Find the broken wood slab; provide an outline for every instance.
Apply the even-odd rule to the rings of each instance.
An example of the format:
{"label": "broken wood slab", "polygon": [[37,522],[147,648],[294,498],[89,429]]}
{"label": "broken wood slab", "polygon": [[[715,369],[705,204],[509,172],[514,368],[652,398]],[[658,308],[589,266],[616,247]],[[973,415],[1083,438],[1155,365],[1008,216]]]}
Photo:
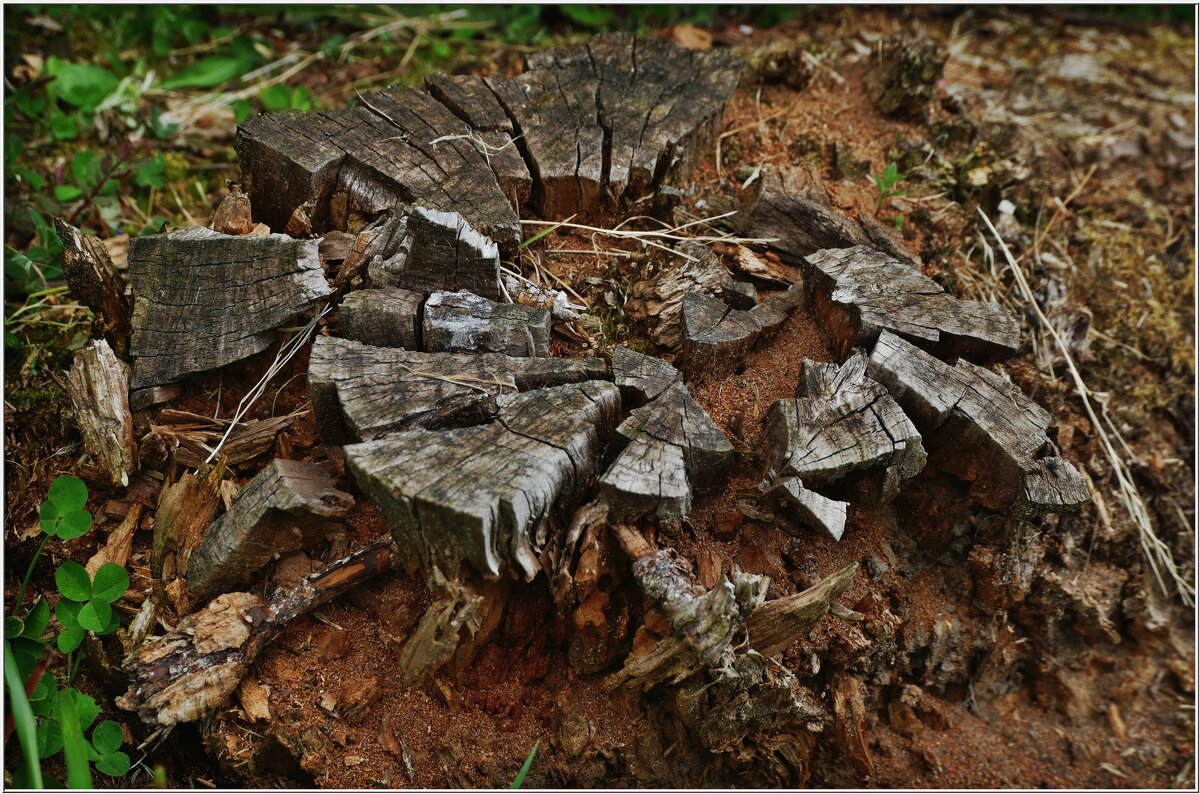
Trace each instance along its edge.
{"label": "broken wood slab", "polygon": [[618,436],[626,441],[625,446],[600,480],[600,499],[608,504],[611,515],[625,519],[652,514],[661,520],[679,522],[689,513],[693,490],[708,490],[720,485],[727,475],[733,454],[733,445],[693,398],[686,385],[676,382],[650,403],[631,412],[617,429]]}
{"label": "broken wood slab", "polygon": [[925,433],[925,439],[940,467],[971,483],[971,495],[991,509],[1012,509],[1018,514],[1069,511],[1091,499],[1085,479],[1071,463],[1052,454],[1053,447],[1046,433],[1052,417],[1003,376],[961,359],[953,367],[887,330],[881,333],[868,362],[870,376],[882,383]]}
{"label": "broken wood slab", "polygon": [[642,354],[623,346],[618,346],[613,351],[611,363],[614,382],[620,389],[624,406],[628,408],[638,408],[659,397],[673,384],[682,380],[682,375],[676,368],[662,359]]}
{"label": "broken wood slab", "polygon": [[360,488],[375,501],[397,541],[403,566],[411,572],[439,569],[454,579],[465,563],[481,575],[494,578],[509,570],[529,581],[542,569],[537,556],[547,543],[552,517],[592,483],[604,444],[610,435],[620,409],[619,391],[609,382],[593,381],[497,397],[495,420],[485,424],[439,431],[411,431],[344,447],[347,463]]}
{"label": "broken wood slab", "polygon": [[387,433],[423,427],[450,426],[483,422],[495,413],[495,399],[499,394],[608,378],[608,370],[603,359],[518,358],[497,354],[430,353],[369,346],[358,342],[330,337],[318,337],[314,342],[309,361],[308,384],[318,425],[326,442],[333,445],[381,437]]}
{"label": "broken wood slab", "polygon": [[403,205],[423,205],[434,209],[461,213],[468,223],[512,253],[521,237],[517,215],[484,157],[468,139],[469,127],[438,101],[420,90],[399,86],[361,97],[361,104],[353,108],[305,114],[296,112],[260,115],[239,126],[236,141],[244,182],[258,217],[272,228],[298,235],[335,229],[354,232],[383,213]]}
{"label": "broken wood slab", "polygon": [[130,336],[131,309],[126,294],[126,280],[112,263],[108,250],[99,238],[87,235],[59,218],[55,218],[55,229],[63,247],[62,257],[63,273],[72,294],[94,314],[92,337],[108,339],[117,357],[122,359],[126,357]]}
{"label": "broken wood slab", "polygon": [[205,464],[215,446],[224,439],[218,458],[228,467],[253,459],[272,448],[279,433],[291,426],[306,410],[298,411],[292,414],[240,422],[226,435],[230,422],[181,411],[166,409],[159,414],[159,421],[150,425],[150,439],[164,447],[173,458],[176,465],[188,468],[197,468]]}
{"label": "broken wood slab", "polygon": [[788,516],[797,522],[818,529],[831,537],[836,541],[840,540],[845,531],[848,503],[831,499],[804,487],[803,483],[798,477],[785,477],[776,482],[766,495],[780,504]]}
{"label": "broken wood slab", "polygon": [[225,473],[225,467],[219,463],[211,468],[202,468],[196,473],[184,472],[178,481],[162,488],[154,518],[150,568],[153,579],[164,586],[164,591],[179,615],[187,614],[192,604],[192,597],[187,591],[185,578],[191,556],[204,537],[204,532],[215,516],[220,500],[221,483]]}
{"label": "broken wood slab", "polygon": [[219,233],[230,235],[245,235],[250,233],[256,228],[252,218],[252,209],[249,196],[242,191],[240,184],[236,181],[229,181],[229,192],[222,200],[215,211],[210,222],[210,228]]}
{"label": "broken wood slab", "polygon": [[336,519],[343,517],[354,503],[351,496],[335,488],[328,466],[280,459],[276,459],[245,486],[229,510],[208,527],[202,540],[190,557],[185,578],[192,595],[203,598],[247,581],[277,555],[311,547],[338,527]]}
{"label": "broken wood slab", "polygon": [[719,299],[697,292],[687,294],[683,301],[683,371],[689,380],[720,378],[730,374],[743,364],[746,356],[756,345],[776,333],[794,310],[804,302],[803,286],[798,283],[787,290],[763,300],[748,311],[732,308]]}
{"label": "broken wood slab", "polygon": [[864,245],[847,248],[821,250],[804,257],[806,274],[818,313],[825,318],[836,348],[845,356],[855,347],[869,349],[882,330],[886,329],[930,350],[940,357],[963,357],[982,362],[1011,357],[1020,345],[1020,330],[1015,318],[998,304],[958,299],[948,294],[937,282],[889,255]]}
{"label": "broken wood slab", "polygon": [[106,340],[92,341],[76,356],[68,377],[68,393],[76,423],[80,430],[85,450],[97,460],[113,486],[128,486],[130,476],[137,468],[136,448],[127,387],[127,365],[119,360]]}
{"label": "broken wood slab", "polygon": [[448,580],[435,566],[430,572],[430,588],[436,599],[425,612],[413,634],[405,643],[399,658],[399,667],[405,682],[410,684],[424,681],[449,661],[457,651],[464,633],[472,637],[480,627],[479,615],[484,598],[469,585],[455,580]]}
{"label": "broken wood slab", "polygon": [[339,306],[338,315],[341,337],[379,347],[393,347],[414,350],[420,349],[420,312],[424,297],[420,292],[394,287],[356,290],[349,293]]}
{"label": "broken wood slab", "polygon": [[423,314],[422,347],[429,352],[462,352],[499,353],[511,356],[545,357],[550,355],[551,314],[547,310],[518,304],[498,303],[469,292],[435,292],[426,300]]}
{"label": "broken wood slab", "polygon": [[798,640],[806,637],[814,625],[829,611],[831,604],[849,588],[859,567],[859,563],[851,563],[807,590],[786,597],[765,601],[750,616],[747,622],[747,631],[751,646],[765,657],[771,657],[785,650]]}
{"label": "broken wood slab", "polygon": [[833,483],[853,472],[876,468],[886,470],[882,499],[891,499],[898,490],[899,483],[918,474],[926,463],[926,454],[917,429],[885,388],[867,376],[867,357],[860,353],[839,366],[804,360],[797,398],[777,400],[769,410],[766,418],[770,468],[780,478],[797,477],[810,486]]}
{"label": "broken wood slab", "polygon": [[418,206],[412,209],[404,219],[403,236],[398,222],[394,222],[385,229],[386,238],[368,267],[368,276],[372,286],[405,288],[427,295],[433,292],[466,290],[492,300],[501,300],[499,276],[499,249],[495,243],[471,226],[464,216],[454,211],[441,211]]}
{"label": "broken wood slab", "polygon": [[262,649],[295,619],[358,585],[390,569],[394,549],[390,539],[377,542],[306,577],[301,583],[275,591],[269,599],[245,592],[221,594],[195,614],[189,615],[165,635],[149,638],[125,658],[123,666],[131,681],[127,693],[115,701],[120,708],[136,712],[150,728],[165,728],[180,723],[200,720],[227,702]]}
{"label": "broken wood slab", "polygon": [[708,246],[691,241],[680,241],[675,248],[685,255],[682,262],[674,262],[662,271],[658,279],[639,295],[645,298],[648,315],[651,319],[650,338],[654,343],[671,350],[679,350],[684,338],[683,303],[687,295],[694,292],[716,297],[721,294],[723,281],[728,278],[728,272]]}
{"label": "broken wood slab", "polygon": [[320,264],[316,241],[295,240],[282,235],[259,237],[222,235],[205,228],[193,228],[137,238],[130,242],[129,273],[134,297],[130,351],[134,359],[131,390],[168,383],[186,374],[217,368],[263,351],[275,338],[274,330],[314,306],[331,292]]}

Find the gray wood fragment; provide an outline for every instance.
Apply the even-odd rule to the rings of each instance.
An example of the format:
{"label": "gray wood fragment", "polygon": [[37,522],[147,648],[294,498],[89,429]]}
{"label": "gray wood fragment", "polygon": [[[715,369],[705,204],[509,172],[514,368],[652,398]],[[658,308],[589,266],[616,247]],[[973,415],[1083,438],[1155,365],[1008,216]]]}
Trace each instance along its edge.
{"label": "gray wood fragment", "polygon": [[683,298],[683,370],[689,380],[720,378],[728,375],[741,365],[751,349],[777,332],[793,311],[804,302],[803,285],[798,283],[787,290],[764,299],[748,311],[732,308],[719,299],[699,293],[690,293]]}
{"label": "gray wood fragment", "polygon": [[680,241],[675,248],[687,256],[683,261],[674,263],[663,271],[653,286],[648,309],[652,324],[649,334],[651,340],[656,344],[672,350],[679,350],[684,338],[683,304],[686,296],[692,293],[699,293],[714,297],[722,294],[722,284],[728,277],[728,272],[708,246],[690,241]]}
{"label": "gray wood fragment", "polygon": [[421,306],[424,299],[421,293],[394,287],[388,288],[355,290],[347,295],[338,309],[338,315],[342,337],[379,347],[395,347],[413,350],[420,349],[420,318]]}
{"label": "gray wood fragment", "polygon": [[641,354],[623,346],[618,346],[613,351],[611,364],[614,381],[621,391],[623,403],[627,408],[636,408],[642,406],[661,395],[669,387],[682,379],[681,373],[674,367],[662,359]]}
{"label": "gray wood fragment", "polygon": [[493,300],[499,300],[501,296],[499,281],[499,250],[495,243],[471,227],[463,216],[456,212],[435,210],[416,206],[407,216],[404,237],[394,244],[400,231],[398,227],[391,228],[388,244],[368,263],[368,277],[373,286],[394,286],[428,294],[439,291],[466,290]]}
{"label": "gray wood fragment", "polygon": [[92,332],[94,338],[107,338],[116,356],[122,359],[126,358],[130,332],[130,302],[126,295],[126,280],[113,264],[104,243],[98,237],[86,235],[61,219],[54,218],[55,230],[63,246],[62,257],[63,274],[72,294],[94,313]]}
{"label": "gray wood fragment", "polygon": [[804,487],[802,481],[796,477],[786,477],[775,484],[767,494],[768,498],[776,500],[793,520],[826,533],[836,541],[841,538],[845,530],[848,503],[831,499]]}
{"label": "gray wood fragment", "polygon": [[551,315],[548,310],[517,304],[498,303],[468,292],[435,292],[426,300],[423,316],[422,340],[424,349],[431,352],[466,352],[501,353],[512,356],[550,356]]}
{"label": "gray wood fragment", "polygon": [[114,486],[128,486],[131,473],[137,470],[136,448],[127,387],[128,367],[116,357],[106,340],[91,341],[76,357],[68,376],[68,391],[73,413],[87,452],[94,456]]}

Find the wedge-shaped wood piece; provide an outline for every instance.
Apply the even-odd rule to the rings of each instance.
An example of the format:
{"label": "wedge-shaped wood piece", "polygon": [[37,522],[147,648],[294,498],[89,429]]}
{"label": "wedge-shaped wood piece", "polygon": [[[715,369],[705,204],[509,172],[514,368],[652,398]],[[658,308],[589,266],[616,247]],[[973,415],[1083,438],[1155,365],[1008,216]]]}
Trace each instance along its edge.
{"label": "wedge-shaped wood piece", "polygon": [[611,364],[614,381],[621,391],[623,403],[626,408],[639,408],[662,394],[673,384],[682,380],[682,375],[676,368],[662,359],[642,354],[622,346],[618,346],[613,351]]}
{"label": "wedge-shaped wood piece", "polygon": [[609,377],[603,359],[519,358],[496,354],[430,353],[369,346],[358,342],[330,337],[319,337],[314,341],[309,363],[308,382],[316,418],[326,444],[340,444],[376,438],[392,432],[418,428],[475,424],[494,416],[498,395]]}
{"label": "wedge-shaped wood piece", "polygon": [[940,466],[971,482],[971,494],[992,509],[1011,509],[1022,514],[1073,510],[1091,498],[1084,478],[1071,463],[1052,455],[1052,447],[1046,433],[1052,417],[1000,374],[960,359],[953,367],[887,330],[881,333],[869,359],[870,375],[884,385],[922,429]]}
{"label": "wedge-shaped wood piece", "polygon": [[431,352],[464,352],[501,353],[512,356],[546,357],[550,355],[551,314],[548,310],[517,304],[498,303],[468,292],[436,292],[429,296],[424,305],[422,339],[424,349]]}
{"label": "wedge-shaped wood piece", "polygon": [[787,597],[765,601],[756,609],[747,622],[747,630],[751,646],[764,656],[770,657],[782,652],[798,640],[805,639],[811,629],[828,611],[835,599],[848,589],[859,567],[858,563],[852,563],[807,590]]}
{"label": "wedge-shaped wood piece", "polygon": [[474,132],[471,141],[482,153],[495,174],[501,189],[518,210],[529,200],[532,190],[532,179],[525,161],[513,136],[513,124],[482,77],[475,75],[449,75],[438,73],[425,77],[425,88],[435,98],[471,127]]}
{"label": "wedge-shaped wood piece", "polygon": [[627,444],[601,479],[601,499],[607,502],[612,513],[623,518],[652,514],[663,520],[679,521],[690,511],[692,490],[708,490],[722,483],[728,472],[733,452],[733,445],[692,397],[686,385],[676,382],[650,403],[633,411],[617,429],[618,434]]}
{"label": "wedge-shaped wood piece", "polygon": [[775,484],[767,494],[768,498],[776,500],[793,520],[824,532],[835,540],[840,540],[845,531],[848,503],[831,499],[804,487],[802,481],[795,477],[786,477]]}
{"label": "wedge-shaped wood piece", "polygon": [[296,240],[277,234],[261,237],[223,235],[204,228],[189,229],[137,238],[130,242],[129,271],[133,295],[131,353],[134,359],[130,390],[171,382],[186,374],[213,369],[263,351],[275,339],[274,330],[314,305],[331,292],[319,262],[317,241]]}
{"label": "wedge-shaped wood piece", "polygon": [[739,366],[753,347],[776,333],[793,311],[804,302],[803,285],[797,284],[785,291],[769,297],[747,311],[732,308],[719,299],[700,293],[690,293],[683,298],[683,369],[689,380],[726,377]]}
{"label": "wedge-shaped wood piece", "polygon": [[650,339],[656,344],[672,350],[680,349],[684,337],[683,304],[686,296],[693,292],[715,297],[721,296],[723,282],[729,277],[728,272],[708,246],[691,241],[682,241],[676,244],[676,250],[685,255],[660,272],[659,277],[643,295],[646,299],[647,313],[651,317]]}
{"label": "wedge-shaped wood piece", "polygon": [[435,567],[429,572],[430,589],[437,598],[425,612],[418,626],[404,646],[398,661],[400,670],[406,683],[415,683],[423,681],[448,662],[458,649],[462,633],[475,634],[480,625],[479,612],[485,598],[468,584],[455,580],[449,580]]}
{"label": "wedge-shaped wood piece", "polygon": [[338,316],[342,337],[380,347],[393,347],[415,350],[420,348],[420,312],[424,297],[421,293],[396,287],[356,290],[348,294],[338,309]]}
{"label": "wedge-shaped wood piece", "polygon": [[600,455],[620,411],[619,391],[611,383],[592,381],[497,398],[496,420],[487,424],[441,431],[409,431],[345,447],[346,460],[359,486],[375,501],[392,531],[405,568],[411,572],[439,569],[456,579],[464,563],[483,576],[496,577],[508,572],[530,581],[541,569],[537,556],[547,541],[554,516],[593,482]]}
{"label": "wedge-shaped wood piece", "polygon": [[467,290],[494,300],[500,300],[499,271],[499,249],[493,241],[477,231],[458,212],[416,207],[407,216],[404,236],[396,244],[399,228],[390,230],[388,247],[381,247],[379,256],[368,265],[368,273],[372,286],[387,286],[400,287],[427,294],[438,291]]}
{"label": "wedge-shaped wood piece", "polygon": [[94,338],[107,337],[118,358],[125,358],[129,342],[131,309],[126,294],[126,279],[113,264],[107,248],[98,237],[86,235],[61,219],[55,218],[55,230],[63,246],[62,257],[63,274],[72,294],[94,313],[92,332]]}
{"label": "wedge-shaped wood piece", "polygon": [[999,304],[957,299],[946,292],[935,281],[889,255],[865,246],[820,250],[805,257],[807,275],[814,292],[814,303],[825,318],[835,343],[844,355],[856,347],[869,349],[883,328],[896,333],[944,357],[963,356],[980,362],[1011,357],[1019,347],[1020,333],[1016,320]]}
{"label": "wedge-shaped wood piece", "polygon": [[770,446],[770,466],[779,478],[798,477],[811,486],[832,483],[853,472],[875,468],[887,470],[882,496],[886,499],[895,495],[899,482],[915,476],[925,466],[926,456],[918,431],[884,387],[867,376],[866,355],[858,354],[840,366],[806,361],[801,376],[798,398],[778,400],[768,411],[767,430]]}
{"label": "wedge-shaped wood piece", "polygon": [[128,486],[130,474],[137,469],[136,447],[127,389],[128,367],[117,358],[106,340],[91,341],[76,357],[68,377],[68,391],[74,416],[87,452],[94,456],[114,486]]}
{"label": "wedge-shaped wood piece", "polygon": [[189,589],[194,596],[204,598],[246,582],[276,555],[310,547],[337,527],[336,519],[345,515],[354,502],[350,495],[336,489],[328,466],[277,458],[243,488],[229,510],[207,528],[203,539],[190,557],[186,577]]}
{"label": "wedge-shaped wood piece", "polygon": [[350,109],[311,113],[263,114],[239,126],[236,144],[246,187],[258,218],[273,228],[296,234],[335,229],[354,231],[367,221],[401,205],[421,205],[460,212],[468,222],[510,252],[521,238],[517,216],[483,155],[468,138],[469,127],[429,94],[405,86],[363,96],[360,105]]}

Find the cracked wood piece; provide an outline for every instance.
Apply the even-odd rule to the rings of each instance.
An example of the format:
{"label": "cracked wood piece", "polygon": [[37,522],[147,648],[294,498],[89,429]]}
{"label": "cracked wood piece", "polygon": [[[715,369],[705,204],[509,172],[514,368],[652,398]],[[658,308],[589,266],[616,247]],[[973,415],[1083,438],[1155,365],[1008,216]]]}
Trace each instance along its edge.
{"label": "cracked wood piece", "polygon": [[309,220],[290,230],[297,234],[336,228],[353,232],[362,223],[401,205],[420,204],[444,211],[455,211],[510,253],[520,241],[520,228],[515,212],[481,153],[465,137],[470,128],[443,105],[420,90],[399,86],[364,96],[356,108],[315,113],[263,114],[239,126],[236,144],[245,183],[257,213],[271,228],[285,228],[294,215]]}
{"label": "cracked wood piece", "polygon": [[721,294],[724,280],[728,278],[728,272],[708,246],[691,241],[680,241],[674,247],[686,256],[682,261],[674,262],[665,269],[657,281],[651,287],[647,296],[647,312],[654,321],[648,336],[654,343],[672,350],[679,350],[684,338],[683,304],[688,294],[699,293],[715,297]]}
{"label": "cracked wood piece", "polygon": [[99,238],[82,234],[80,230],[55,217],[55,230],[63,246],[62,259],[63,273],[72,294],[94,313],[92,332],[94,338],[107,338],[118,358],[125,358],[130,336],[130,305],[125,292],[126,280],[113,265],[108,250]]}
{"label": "cracked wood piece", "polygon": [[532,179],[525,161],[513,137],[513,124],[482,77],[475,75],[450,75],[435,73],[425,77],[425,88],[430,94],[471,127],[479,139],[484,156],[491,167],[503,192],[517,210],[525,205],[532,193]]}
{"label": "cracked wood piece", "polygon": [[402,213],[383,214],[359,231],[334,279],[333,285],[339,290],[349,288],[356,279],[363,278],[369,282],[372,268],[377,271],[385,259],[397,258],[402,262],[406,259],[412,240],[408,233],[408,216]]}
{"label": "cracked wood piece", "polygon": [[396,287],[358,290],[350,292],[342,302],[338,310],[341,335],[345,338],[380,347],[390,347],[414,350],[420,349],[420,312],[424,298],[421,293]]}
{"label": "cracked wood piece", "polygon": [[803,303],[804,294],[801,285],[797,284],[785,291],[766,298],[748,311],[731,308],[719,299],[700,293],[689,293],[683,299],[683,369],[689,380],[725,377],[737,369],[751,349],[778,331],[794,309]]}
{"label": "cracked wood piece", "polygon": [[483,576],[498,577],[508,569],[530,582],[541,568],[537,556],[548,540],[553,517],[592,483],[599,458],[620,410],[619,392],[611,383],[593,381],[497,397],[495,420],[486,424],[440,431],[409,431],[345,447],[346,461],[359,486],[378,505],[397,542],[404,567],[411,572],[436,568],[456,576],[464,562]]}
{"label": "cracked wood piece", "polygon": [[218,457],[227,467],[255,458],[274,447],[277,435],[292,425],[304,411],[282,416],[240,422],[226,437],[229,421],[166,409],[158,415],[164,424],[150,424],[151,438],[170,452],[176,465],[188,468],[199,468],[208,459],[214,446],[225,438]]}
{"label": "cracked wood piece", "polygon": [[623,405],[629,408],[638,408],[659,397],[673,384],[682,381],[682,375],[674,366],[659,358],[645,355],[619,345],[613,351],[611,364],[614,381],[621,391]]}
{"label": "cracked wood piece", "polygon": [[149,638],[125,658],[122,665],[131,680],[127,692],[115,701],[120,708],[137,713],[149,728],[165,728],[179,723],[198,721],[226,703],[261,650],[292,621],[350,589],[390,569],[394,549],[390,539],[377,542],[306,577],[301,583],[276,590],[268,600],[250,593],[229,593],[217,597],[201,610],[182,619],[176,627],[165,635]]}
{"label": "cracked wood piece", "polygon": [[399,667],[406,684],[422,682],[451,660],[458,648],[464,633],[470,637],[475,635],[480,626],[480,612],[485,598],[470,586],[461,582],[448,580],[436,566],[430,572],[430,588],[437,597],[423,615],[417,627],[402,649],[399,659]]}
{"label": "cracked wood piece", "polygon": [[[407,217],[405,231],[407,240],[401,240],[392,251],[387,248],[368,265],[368,275],[372,286],[406,288],[426,295],[439,291],[466,290],[492,300],[500,300],[499,271],[499,250],[495,243],[477,231],[458,212],[436,210],[425,207],[415,207]],[[398,229],[391,231],[390,240],[395,240]]]}
{"label": "cracked wood piece", "polygon": [[661,520],[680,521],[690,511],[692,490],[710,490],[720,485],[728,474],[734,447],[691,395],[686,385],[676,382],[650,403],[631,412],[616,431],[628,443],[600,480],[601,498],[607,502],[613,514],[625,518],[652,513]]}
{"label": "cracked wood piece", "polygon": [[868,363],[870,375],[884,385],[924,431],[941,467],[972,483],[971,494],[990,509],[1012,508],[1019,514],[1069,511],[1090,500],[1086,480],[1070,462],[1052,455],[1052,445],[1046,434],[1052,416],[1001,375],[961,359],[952,367],[889,331],[881,332]]}
{"label": "cracked wood piece", "polygon": [[424,307],[422,335],[423,348],[430,352],[463,352],[500,353],[511,356],[546,357],[550,355],[551,314],[547,310],[518,304],[497,303],[469,292],[435,292],[427,299]]}
{"label": "cracked wood piece", "polygon": [[831,205],[827,191],[814,166],[807,163],[783,170],[767,169],[739,194],[739,210],[734,222],[738,233],[745,237],[776,240],[766,245],[792,264],[799,264],[803,258],[821,249],[865,245],[885,251],[895,259],[916,264],[914,259],[884,225],[870,215],[861,215],[855,219]]}
{"label": "cracked wood piece", "polygon": [[277,458],[244,487],[230,509],[209,526],[203,539],[190,557],[186,577],[189,589],[195,597],[203,598],[229,586],[246,582],[278,554],[309,548],[338,527],[336,519],[343,517],[353,505],[353,497],[335,488],[327,466]]}
{"label": "cracked wood piece", "polygon": [[213,369],[264,351],[275,338],[275,330],[331,293],[320,264],[317,241],[297,241],[282,235],[259,237],[223,235],[201,227],[137,238],[129,243],[129,272],[133,290],[133,310],[130,352],[134,360],[131,390],[168,383],[184,375]]}
{"label": "cracked wood piece", "polygon": [[118,359],[106,340],[91,341],[76,357],[68,376],[68,393],[76,423],[79,428],[86,451],[96,458],[114,486],[128,486],[130,474],[138,468],[132,417],[129,406],[127,384],[127,365]]}
{"label": "cracked wood piece", "polygon": [[726,304],[735,309],[744,310],[752,310],[758,303],[757,288],[751,283],[738,281],[727,275],[721,282],[721,298]]}
{"label": "cracked wood piece", "polygon": [[215,211],[210,222],[210,228],[219,233],[231,235],[244,235],[254,231],[255,225],[252,219],[252,210],[249,196],[243,192],[238,182],[232,181],[228,184],[229,192],[222,200]]}
{"label": "cracked wood piece", "polygon": [[939,284],[916,270],[886,254],[868,247],[857,247],[818,251],[805,257],[805,265],[819,313],[825,318],[835,343],[844,354],[856,347],[870,349],[881,330],[891,331],[944,357],[962,356],[980,361],[1010,358],[1020,345],[1020,331],[1016,320],[999,304],[957,299],[944,291]]}
{"label": "cracked wood piece", "polygon": [[832,537],[836,541],[840,540],[845,530],[848,503],[831,499],[804,487],[802,481],[795,477],[787,477],[776,483],[767,494],[768,498],[773,499],[780,503],[788,515],[798,522],[822,531]]}
{"label": "cracked wood piece", "polygon": [[797,641],[806,638],[811,629],[829,610],[832,603],[849,588],[859,567],[859,563],[851,563],[807,590],[790,596],[766,601],[757,608],[747,621],[747,631],[751,646],[765,657],[771,657],[784,651]]}
{"label": "cracked wood piece", "polygon": [[608,378],[608,370],[602,359],[516,358],[498,354],[430,353],[369,346],[361,343],[332,337],[317,337],[311,350],[308,375],[309,388],[317,423],[326,442],[332,445],[377,438],[388,433],[424,427],[449,426],[482,422],[494,413],[496,397],[506,391],[521,391]]}
{"label": "cracked wood piece", "polygon": [[[925,466],[926,454],[916,428],[883,386],[868,377],[866,356],[860,353],[839,367],[806,360],[803,366],[798,398],[777,400],[768,411],[767,430],[770,447],[770,466],[778,477],[798,477],[808,484],[831,484],[852,472],[872,468],[889,469],[888,480],[895,484],[916,475]],[[884,499],[895,495],[886,483]]]}

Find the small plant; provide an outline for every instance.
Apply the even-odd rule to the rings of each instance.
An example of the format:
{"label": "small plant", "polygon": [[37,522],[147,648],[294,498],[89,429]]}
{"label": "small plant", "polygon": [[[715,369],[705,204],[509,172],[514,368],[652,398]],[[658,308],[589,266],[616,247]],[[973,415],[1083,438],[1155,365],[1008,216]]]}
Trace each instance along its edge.
{"label": "small plant", "polygon": [[[897,163],[889,163],[882,173],[873,173],[870,177],[877,190],[875,205],[876,215],[881,215],[886,207],[891,203],[892,199],[905,196],[907,192],[897,187],[906,177],[898,169]],[[904,221],[903,215],[897,215],[891,219],[898,229],[902,228]]]}
{"label": "small plant", "polygon": [[531,768],[540,744],[540,740],[535,743],[515,778],[510,785],[510,789],[521,789],[527,775]]}

